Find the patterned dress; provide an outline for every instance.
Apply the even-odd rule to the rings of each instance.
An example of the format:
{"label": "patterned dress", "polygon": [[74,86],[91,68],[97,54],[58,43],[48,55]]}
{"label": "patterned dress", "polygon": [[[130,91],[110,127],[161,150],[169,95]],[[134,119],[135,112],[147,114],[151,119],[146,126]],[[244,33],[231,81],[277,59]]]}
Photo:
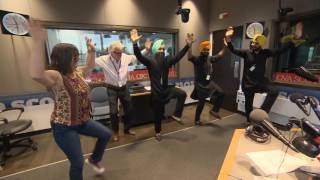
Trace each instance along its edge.
{"label": "patterned dress", "polygon": [[54,105],[54,110],[51,116],[51,122],[70,126],[73,125],[78,125],[84,123],[90,119],[90,114],[91,106],[89,96],[89,87],[84,80],[81,72],[77,71],[71,75],[67,76],[66,75],[62,75],[64,85],[59,87],[55,87],[51,89],[51,90],[54,95],[55,104]]}

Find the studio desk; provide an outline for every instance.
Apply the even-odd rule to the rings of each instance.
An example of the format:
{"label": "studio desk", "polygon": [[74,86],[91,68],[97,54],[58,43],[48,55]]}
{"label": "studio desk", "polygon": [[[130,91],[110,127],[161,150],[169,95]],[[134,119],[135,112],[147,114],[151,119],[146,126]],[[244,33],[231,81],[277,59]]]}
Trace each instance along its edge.
{"label": "studio desk", "polygon": [[[143,124],[150,123],[154,122],[154,118],[153,111],[151,105],[151,92],[146,90],[143,92],[132,92],[130,93],[132,106],[132,110],[131,125],[135,126]],[[176,99],[172,99],[165,107],[165,112],[164,116],[167,117],[173,115],[175,108],[176,103]],[[106,84],[102,83],[90,83],[90,87],[93,88],[98,86],[102,86],[106,87]],[[120,104],[119,112],[120,116],[123,116],[123,110],[121,105]]]}

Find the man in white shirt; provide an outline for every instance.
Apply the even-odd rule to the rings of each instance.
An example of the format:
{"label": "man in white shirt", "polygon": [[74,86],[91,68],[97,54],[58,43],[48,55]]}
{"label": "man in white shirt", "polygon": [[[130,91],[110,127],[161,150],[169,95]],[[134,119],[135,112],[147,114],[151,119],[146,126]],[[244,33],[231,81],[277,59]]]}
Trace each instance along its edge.
{"label": "man in white shirt", "polygon": [[[110,112],[111,116],[111,120],[112,128],[114,132],[113,140],[118,142],[119,138],[119,119],[117,115],[118,113],[118,98],[123,106],[125,115],[124,122],[124,133],[130,135],[135,135],[135,132],[130,130],[131,106],[131,100],[127,84],[128,69],[128,65],[136,61],[135,55],[129,55],[122,52],[124,47],[121,42],[117,41],[111,43],[109,51],[110,51],[110,54],[101,56],[96,59],[96,65],[100,66],[103,70],[104,74],[106,78],[106,82],[108,91]],[[145,54],[150,50],[151,42],[150,40],[146,40],[145,44],[145,48],[141,53]]]}

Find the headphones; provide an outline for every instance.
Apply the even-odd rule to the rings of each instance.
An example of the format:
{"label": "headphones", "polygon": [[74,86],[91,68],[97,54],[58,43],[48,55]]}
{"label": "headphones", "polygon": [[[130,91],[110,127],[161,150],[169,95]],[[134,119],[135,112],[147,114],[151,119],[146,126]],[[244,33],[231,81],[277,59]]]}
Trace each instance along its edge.
{"label": "headphones", "polygon": [[246,129],[245,135],[254,141],[258,143],[266,143],[269,139],[270,141],[270,135],[262,126],[258,125],[254,124],[256,125],[249,125]]}
{"label": "headphones", "polygon": [[315,158],[316,156],[320,154],[320,149],[318,144],[314,142],[314,140],[310,137],[307,134],[306,136],[302,136],[294,138],[294,140],[292,142],[293,146],[297,149],[302,153],[307,156],[312,157],[310,158]]}
{"label": "headphones", "polygon": [[291,143],[298,151],[308,156],[313,158],[320,154],[320,138],[319,133],[320,135],[320,129],[313,125],[310,121],[305,118],[303,118],[299,119],[295,117],[291,117],[290,116],[289,121],[286,125],[281,125],[273,122],[272,124],[278,129],[284,131],[290,131],[293,126],[294,125],[295,125],[301,129],[304,134],[303,136],[298,136],[293,139]]}

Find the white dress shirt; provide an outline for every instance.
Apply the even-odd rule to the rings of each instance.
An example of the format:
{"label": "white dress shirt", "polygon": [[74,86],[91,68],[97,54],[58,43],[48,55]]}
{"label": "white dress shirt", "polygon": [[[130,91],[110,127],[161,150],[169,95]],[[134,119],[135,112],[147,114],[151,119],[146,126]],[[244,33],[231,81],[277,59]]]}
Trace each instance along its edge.
{"label": "white dress shirt", "polygon": [[[126,85],[127,81],[128,71],[128,65],[136,61],[137,60],[135,55],[130,55],[123,53],[122,52],[121,58],[119,61],[113,58],[110,54],[101,56],[97,58],[96,57],[95,63],[96,61],[96,65],[100,66],[103,70],[104,74],[106,78],[106,83],[117,87],[121,87],[125,85]],[[141,53],[143,54],[147,54],[146,50],[142,50]]]}

